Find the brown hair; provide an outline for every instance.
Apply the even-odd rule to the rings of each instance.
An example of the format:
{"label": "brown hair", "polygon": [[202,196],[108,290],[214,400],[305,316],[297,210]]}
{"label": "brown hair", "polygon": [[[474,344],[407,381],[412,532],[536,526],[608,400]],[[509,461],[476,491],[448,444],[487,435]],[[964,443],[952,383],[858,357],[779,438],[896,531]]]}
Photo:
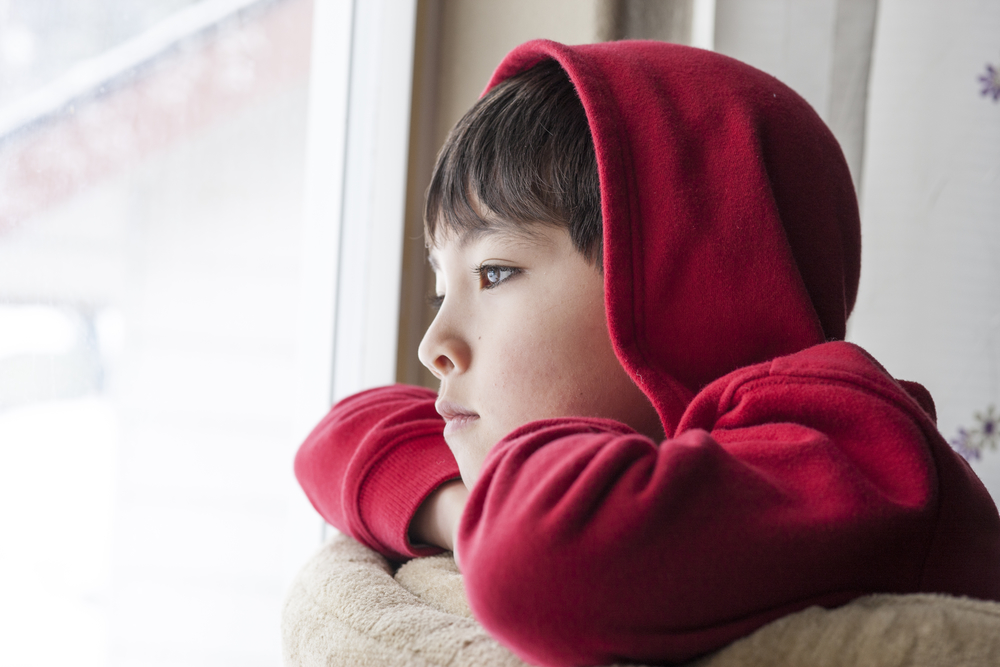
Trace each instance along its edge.
{"label": "brown hair", "polygon": [[469,236],[498,226],[516,228],[541,223],[567,228],[576,249],[600,267],[602,232],[600,185],[593,141],[584,108],[566,72],[553,60],[546,60],[496,86],[481,98],[452,129],[441,149],[427,193],[424,219],[426,242],[433,243],[440,232]]}

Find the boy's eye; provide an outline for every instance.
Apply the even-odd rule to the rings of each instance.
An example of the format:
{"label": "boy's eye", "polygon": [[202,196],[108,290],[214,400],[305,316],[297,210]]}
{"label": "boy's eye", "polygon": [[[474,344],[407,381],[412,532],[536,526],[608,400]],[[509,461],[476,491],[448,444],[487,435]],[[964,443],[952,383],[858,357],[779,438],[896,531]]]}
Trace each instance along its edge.
{"label": "boy's eye", "polygon": [[432,295],[427,297],[427,302],[430,307],[435,311],[440,310],[444,300],[444,295]]}
{"label": "boy's eye", "polygon": [[476,272],[479,276],[480,280],[480,285],[482,289],[490,289],[499,285],[520,271],[520,269],[505,266],[484,264],[477,267]]}

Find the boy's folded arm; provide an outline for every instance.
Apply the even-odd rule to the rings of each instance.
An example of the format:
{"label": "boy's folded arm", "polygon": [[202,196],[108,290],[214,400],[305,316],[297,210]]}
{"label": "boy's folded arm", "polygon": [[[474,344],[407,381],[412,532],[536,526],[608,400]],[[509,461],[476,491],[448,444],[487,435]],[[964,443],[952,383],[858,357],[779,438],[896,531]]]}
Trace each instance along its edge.
{"label": "boy's folded arm", "polygon": [[938,488],[934,457],[918,422],[891,400],[834,383],[766,383],[755,388],[751,398],[659,445],[612,422],[590,419],[567,419],[533,423],[513,433],[492,451],[467,506],[457,538],[471,609],[488,630],[528,661],[544,665],[605,664],[623,660],[685,660],[719,647],[780,616],[813,604],[836,605],[869,591],[919,591],[935,527]]}
{"label": "boy's folded arm", "polygon": [[401,384],[361,392],[338,402],[301,445],[295,460],[295,475],[311,503],[327,522],[384,555],[397,560],[434,553],[438,548],[411,544],[408,535],[410,523],[423,501],[442,484],[459,476],[457,465],[443,438],[443,421],[434,409],[435,393],[425,389]]}
{"label": "boy's folded arm", "polygon": [[432,545],[454,551],[455,535],[459,521],[468,497],[468,489],[460,478],[446,482],[436,489],[422,502],[410,524],[409,531],[410,542],[415,545]]}

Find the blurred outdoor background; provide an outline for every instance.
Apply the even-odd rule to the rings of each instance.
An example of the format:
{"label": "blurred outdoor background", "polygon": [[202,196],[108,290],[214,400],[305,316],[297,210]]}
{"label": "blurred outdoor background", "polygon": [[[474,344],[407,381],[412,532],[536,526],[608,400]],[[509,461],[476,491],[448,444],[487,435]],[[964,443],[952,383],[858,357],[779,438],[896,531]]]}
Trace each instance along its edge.
{"label": "blurred outdoor background", "polygon": [[335,399],[366,387],[397,381],[431,384],[416,360],[416,346],[429,319],[425,298],[431,288],[420,235],[420,211],[434,156],[448,129],[473,102],[506,51],[536,36],[572,43],[628,38],[663,39],[717,50],[769,71],[801,93],[831,126],[845,150],[859,193],[864,234],[862,286],[849,334],[898,377],[925,383],[937,401],[940,427],[1000,500],[1000,3],[990,0],[473,0],[0,0],[0,664],[106,666],[281,665],[279,624],[282,601],[297,570],[320,544],[326,530],[293,481],[292,461],[297,445]]}

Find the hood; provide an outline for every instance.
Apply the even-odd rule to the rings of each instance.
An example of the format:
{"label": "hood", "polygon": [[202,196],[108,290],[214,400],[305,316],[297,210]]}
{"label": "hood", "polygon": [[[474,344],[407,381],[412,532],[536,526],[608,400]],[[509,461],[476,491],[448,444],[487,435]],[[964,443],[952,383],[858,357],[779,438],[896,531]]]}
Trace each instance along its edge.
{"label": "hood", "polygon": [[856,197],[847,165],[836,139],[808,103],[777,79],[738,61],[706,50],[653,41],[622,41],[576,47],[537,39],[512,50],[498,67],[486,90],[546,58],[555,59],[569,75],[585,108],[595,144],[602,194],[605,298],[611,339],[621,364],[656,407],[670,437],[686,407],[702,387],[733,370],[842,337],[856,296],[860,269],[860,228]]}

